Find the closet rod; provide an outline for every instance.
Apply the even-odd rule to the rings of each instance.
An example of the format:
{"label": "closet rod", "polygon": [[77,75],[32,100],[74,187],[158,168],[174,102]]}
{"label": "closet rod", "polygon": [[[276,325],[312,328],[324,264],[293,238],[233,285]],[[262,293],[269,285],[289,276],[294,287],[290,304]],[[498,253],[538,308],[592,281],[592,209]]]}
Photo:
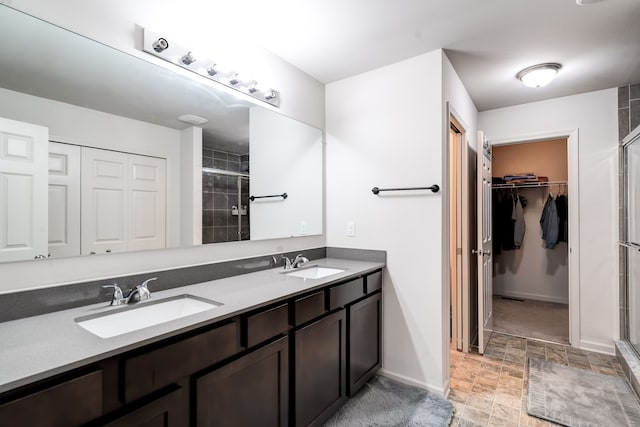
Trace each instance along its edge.
{"label": "closet rod", "polygon": [[567,181],[552,181],[550,182],[535,182],[525,183],[503,184],[496,184],[492,185],[493,190],[494,189],[520,188],[529,188],[546,187],[558,185],[568,185]]}

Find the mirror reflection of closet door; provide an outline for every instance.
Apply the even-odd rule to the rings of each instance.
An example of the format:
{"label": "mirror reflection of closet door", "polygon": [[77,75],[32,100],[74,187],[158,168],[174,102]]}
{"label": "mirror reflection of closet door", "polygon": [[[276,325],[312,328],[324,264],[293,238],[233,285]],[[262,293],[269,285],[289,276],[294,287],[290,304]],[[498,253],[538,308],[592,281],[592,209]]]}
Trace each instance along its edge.
{"label": "mirror reflection of closet door", "polygon": [[128,251],[137,250],[165,248],[166,219],[166,196],[165,159],[135,155],[128,155],[128,161],[127,165],[128,175],[127,195],[129,208],[128,229]]}
{"label": "mirror reflection of closet door", "polygon": [[12,120],[0,118],[0,262],[27,260],[47,256],[47,209],[47,176],[48,128]]}
{"label": "mirror reflection of closet door", "polygon": [[80,230],[80,170],[81,148],[78,146],[53,142],[49,142],[49,177],[48,194],[49,216],[48,221],[49,227],[48,236],[49,252],[53,258],[76,256],[81,255]]}
{"label": "mirror reflection of closet door", "polygon": [[82,254],[97,254],[127,251],[126,237],[128,232],[126,219],[128,210],[126,193],[127,179],[127,154],[111,151],[82,147],[82,196],[81,200],[82,210]]}

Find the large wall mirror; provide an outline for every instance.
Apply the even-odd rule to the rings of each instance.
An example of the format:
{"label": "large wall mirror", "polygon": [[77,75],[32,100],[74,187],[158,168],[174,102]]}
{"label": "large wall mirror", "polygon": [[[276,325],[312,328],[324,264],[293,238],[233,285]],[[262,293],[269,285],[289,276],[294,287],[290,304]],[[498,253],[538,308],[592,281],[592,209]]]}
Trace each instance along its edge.
{"label": "large wall mirror", "polygon": [[322,234],[323,131],[282,115],[270,108],[198,77],[135,57],[2,5],[0,9],[0,117],[0,262],[121,252],[243,240],[254,240]]}

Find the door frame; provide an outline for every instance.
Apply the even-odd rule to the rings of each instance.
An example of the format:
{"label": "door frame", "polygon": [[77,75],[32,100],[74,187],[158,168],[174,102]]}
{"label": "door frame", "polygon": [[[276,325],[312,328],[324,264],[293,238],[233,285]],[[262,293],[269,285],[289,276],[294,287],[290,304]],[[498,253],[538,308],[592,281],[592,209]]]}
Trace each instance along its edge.
{"label": "door frame", "polygon": [[569,318],[569,340],[572,347],[580,347],[580,301],[579,240],[580,236],[579,230],[579,134],[577,127],[576,129],[541,132],[493,140],[488,136],[490,146],[496,146],[517,144],[567,138],[568,184],[568,221],[569,227],[568,234],[569,238],[568,245],[568,258]]}
{"label": "door frame", "polygon": [[[444,327],[447,345],[446,350],[448,356],[449,335],[456,341],[456,348],[464,352],[470,352],[470,305],[469,296],[470,270],[469,266],[471,249],[469,245],[469,214],[467,208],[469,204],[468,167],[464,167],[468,162],[468,156],[470,128],[449,102],[446,102],[446,127],[444,172],[443,187],[443,226],[445,231],[443,241],[443,262],[444,282],[447,286],[444,295],[447,315]],[[451,212],[450,208],[451,198],[456,195],[450,187],[451,144],[450,131],[451,124],[455,126],[459,131],[461,146],[465,148],[461,153],[461,175],[460,173],[462,211],[461,232],[462,249],[461,264],[461,286],[458,293],[459,301],[450,301],[450,289],[451,283],[450,268],[451,262],[450,251],[451,227],[450,218]],[[455,323],[462,326],[455,331],[450,329],[449,311],[452,304],[457,306],[457,318]],[[458,331],[462,331],[462,337],[457,336]],[[462,343],[459,349],[458,342]]]}

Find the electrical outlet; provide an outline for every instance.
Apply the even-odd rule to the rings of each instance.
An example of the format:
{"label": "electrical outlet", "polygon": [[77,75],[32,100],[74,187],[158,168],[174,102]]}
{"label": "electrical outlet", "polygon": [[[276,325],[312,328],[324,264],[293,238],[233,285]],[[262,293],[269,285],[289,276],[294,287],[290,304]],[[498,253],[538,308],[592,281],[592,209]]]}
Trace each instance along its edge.
{"label": "electrical outlet", "polygon": [[300,234],[302,235],[306,235],[308,232],[308,226],[306,221],[301,221],[300,224]]}
{"label": "electrical outlet", "polygon": [[355,223],[352,221],[351,221],[347,223],[347,236],[351,237],[355,237],[356,234],[355,229]]}

